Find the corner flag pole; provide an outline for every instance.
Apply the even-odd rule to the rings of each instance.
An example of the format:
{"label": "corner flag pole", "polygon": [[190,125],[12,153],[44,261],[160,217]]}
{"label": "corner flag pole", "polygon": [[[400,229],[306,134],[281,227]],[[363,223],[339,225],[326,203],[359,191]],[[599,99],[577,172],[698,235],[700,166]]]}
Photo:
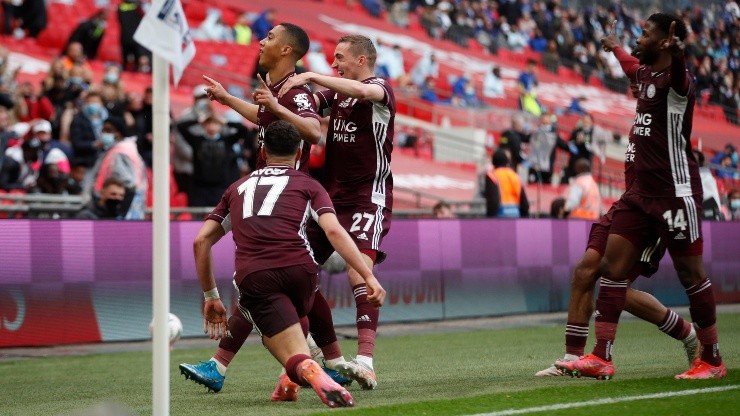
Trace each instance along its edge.
{"label": "corner flag pole", "polygon": [[152,300],[154,321],[153,340],[153,393],[153,415],[169,415],[169,389],[170,385],[169,356],[169,342],[168,319],[170,304],[170,245],[169,192],[170,182],[169,167],[170,163],[169,150],[170,145],[169,116],[169,63],[159,55],[153,54],[153,199],[153,296]]}

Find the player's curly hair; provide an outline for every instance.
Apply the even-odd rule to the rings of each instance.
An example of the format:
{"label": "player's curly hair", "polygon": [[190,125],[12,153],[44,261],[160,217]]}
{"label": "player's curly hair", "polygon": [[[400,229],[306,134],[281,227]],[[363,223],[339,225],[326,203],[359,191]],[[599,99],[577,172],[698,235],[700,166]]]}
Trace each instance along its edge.
{"label": "player's curly hair", "polygon": [[282,120],[278,120],[269,124],[264,135],[264,144],[266,151],[269,155],[281,157],[295,155],[301,143],[301,137],[296,127],[290,123]]}
{"label": "player's curly hair", "polygon": [[302,58],[308,51],[310,44],[310,39],[306,32],[300,27],[294,24],[284,22],[280,24],[284,29],[288,39],[287,43],[292,47],[294,56],[297,60]]}
{"label": "player's curly hair", "polygon": [[350,43],[350,50],[354,56],[359,56],[363,55],[366,57],[368,64],[371,68],[375,67],[377,56],[377,51],[371,39],[365,36],[353,34],[354,35],[345,35],[339,39],[338,43]]}
{"label": "player's curly hair", "polygon": [[685,23],[676,15],[665,13],[654,13],[646,20],[653,22],[659,30],[667,35],[669,34],[671,23],[676,20],[674,35],[678,37],[682,41],[686,40],[687,30]]}

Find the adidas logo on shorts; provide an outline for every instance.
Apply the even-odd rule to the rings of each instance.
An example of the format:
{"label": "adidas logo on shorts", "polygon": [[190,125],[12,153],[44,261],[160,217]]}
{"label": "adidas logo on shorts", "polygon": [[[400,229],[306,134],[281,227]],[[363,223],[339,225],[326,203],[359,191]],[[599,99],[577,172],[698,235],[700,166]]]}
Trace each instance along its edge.
{"label": "adidas logo on shorts", "polygon": [[681,240],[686,239],[686,236],[681,232],[680,232],[673,238],[676,240]]}
{"label": "adidas logo on shorts", "polygon": [[367,235],[364,232],[362,233],[356,237],[358,238],[356,239],[359,239],[367,241],[368,239]]}

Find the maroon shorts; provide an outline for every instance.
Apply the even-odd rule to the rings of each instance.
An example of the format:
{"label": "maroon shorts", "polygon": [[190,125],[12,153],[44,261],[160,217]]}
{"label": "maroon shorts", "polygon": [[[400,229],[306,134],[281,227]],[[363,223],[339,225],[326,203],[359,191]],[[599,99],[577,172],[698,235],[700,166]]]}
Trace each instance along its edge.
{"label": "maroon shorts", "polygon": [[[636,246],[643,248],[640,260],[641,265],[637,266],[630,274],[629,279],[633,280],[639,275],[650,277],[658,270],[659,264],[665,252],[666,247],[662,239],[658,238],[657,234],[653,234],[650,238],[643,241],[650,241],[651,243],[647,245],[643,242]],[[625,207],[621,198],[615,202],[607,213],[599,218],[598,222],[592,224],[589,235],[587,247],[596,251],[603,257],[608,237],[611,230],[614,212]]]}
{"label": "maroon shorts", "polygon": [[253,323],[256,331],[261,335],[271,337],[281,332],[294,324],[299,322],[301,318],[307,315],[312,306],[315,293],[318,288],[318,267],[314,264],[305,264],[276,269],[263,270],[249,274],[244,278],[239,286],[239,309],[249,321]]}
{"label": "maroon shorts", "polygon": [[[391,210],[370,203],[363,207],[356,205],[336,205],[335,208],[339,222],[348,233],[360,251],[366,253],[373,251],[377,253],[375,264],[382,262],[385,258],[385,254],[379,248],[384,236],[389,232],[392,216]],[[316,222],[312,222],[307,228],[308,239],[316,261],[320,264],[324,263],[334,250],[321,228]]]}
{"label": "maroon shorts", "polygon": [[703,245],[700,210],[702,205],[700,196],[678,197],[673,198],[659,197],[645,197],[632,192],[627,192],[619,199],[623,202],[614,212],[610,233],[618,234],[627,239],[640,248],[646,241],[650,241],[656,233],[672,256],[692,256],[701,255],[703,251]]}

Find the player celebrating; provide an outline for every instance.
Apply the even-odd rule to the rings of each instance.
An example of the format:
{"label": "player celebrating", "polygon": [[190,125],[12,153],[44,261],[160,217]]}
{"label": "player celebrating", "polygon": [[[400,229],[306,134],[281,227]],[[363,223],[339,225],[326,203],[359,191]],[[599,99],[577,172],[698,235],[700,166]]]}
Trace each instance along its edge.
{"label": "player celebrating", "polygon": [[234,283],[239,289],[239,309],[254,325],[264,344],[284,367],[291,381],[304,386],[310,385],[328,407],[355,406],[351,395],[329,377],[309,355],[310,351],[305,339],[308,328],[301,325],[312,305],[318,286],[318,264],[314,261],[306,236],[306,226],[311,217],[315,218],[336,250],[362,277],[368,288],[368,299],[376,308],[383,304],[385,292],[364,262],[359,251],[337,220],[330,199],[321,185],[304,173],[295,170],[294,165],[300,158],[300,136],[296,128],[284,121],[276,121],[266,129],[261,152],[266,161],[266,166],[239,180],[228,188],[219,204],[206,220],[194,242],[196,267],[205,298],[204,313],[204,330],[212,338],[217,339],[227,334],[226,311],[220,300],[213,273],[211,247],[222,235],[222,220],[228,216],[232,218],[233,236],[236,246]]}
{"label": "player celebrating", "polygon": [[[268,36],[260,41],[259,63],[268,70],[269,80],[279,80],[269,86],[259,77],[260,86],[253,94],[255,104],[246,102],[228,93],[221,84],[209,77],[203,76],[209,85],[206,89],[209,98],[230,107],[252,122],[259,126],[260,148],[266,127],[274,121],[282,119],[296,126],[303,140],[301,158],[297,165],[297,169],[307,173],[310,145],[319,141],[321,133],[319,119],[310,91],[306,86],[300,85],[290,88],[278,100],[277,92],[287,80],[294,76],[296,63],[308,50],[309,38],[303,29],[290,23],[281,23],[268,32]],[[205,386],[216,393],[222,389],[228,366],[243,344],[252,328],[251,324],[241,313],[234,313],[229,319],[229,332],[231,336],[222,338],[217,351],[209,361],[194,364],[182,363],[179,368],[185,377]],[[334,332],[331,310],[323,295],[319,292],[309,315],[312,322],[312,333],[316,334],[318,346],[322,348],[328,371],[333,369],[335,364],[344,361]],[[296,386],[282,386],[278,383],[272,400],[295,400],[295,394],[285,394],[287,388]],[[256,169],[265,167],[265,160],[260,151],[257,156]],[[330,253],[315,253],[318,262],[323,263]],[[351,381],[329,371],[337,381],[345,383]],[[320,232],[315,225],[310,225],[312,233]]]}
{"label": "player celebrating", "polygon": [[600,378],[614,373],[611,351],[616,334],[618,321],[625,304],[628,271],[640,256],[639,248],[650,235],[657,232],[665,243],[681,282],[689,298],[690,312],[703,351],[690,370],[675,376],[679,379],[704,379],[726,377],[726,370],[719,353],[715,300],[702,261],[703,243],[701,232],[701,218],[696,207],[701,207],[702,191],[697,163],[690,146],[695,90],[694,81],[685,67],[684,46],[686,27],[678,17],[658,12],[649,17],[637,42],[635,54],[639,62],[619,47],[619,41],[614,34],[602,39],[602,46],[615,54],[627,76],[640,86],[634,125],[629,135],[634,147],[635,184],[622,196],[623,205],[615,210],[600,269],[602,277],[596,308],[595,328],[597,341],[591,354],[574,361],[557,361],[555,366],[568,373]]}
{"label": "player celebrating", "polygon": [[[370,38],[359,35],[348,35],[339,39],[335,49],[333,66],[340,78],[308,72],[289,78],[279,91],[281,97],[297,85],[314,83],[328,89],[314,94],[320,110],[331,108],[326,147],[326,179],[324,184],[334,204],[340,222],[349,233],[362,253],[366,264],[371,267],[385,258],[385,253],[380,251],[380,244],[390,228],[392,208],[392,177],[390,167],[396,106],[392,89],[383,79],[373,76],[377,52]],[[373,389],[378,385],[372,361],[379,313],[367,300],[367,290],[357,270],[349,266],[348,278],[354,294],[357,309],[358,351],[356,358],[349,362],[338,364],[336,368],[343,374],[356,379],[364,389]]]}

